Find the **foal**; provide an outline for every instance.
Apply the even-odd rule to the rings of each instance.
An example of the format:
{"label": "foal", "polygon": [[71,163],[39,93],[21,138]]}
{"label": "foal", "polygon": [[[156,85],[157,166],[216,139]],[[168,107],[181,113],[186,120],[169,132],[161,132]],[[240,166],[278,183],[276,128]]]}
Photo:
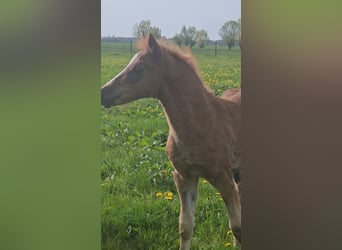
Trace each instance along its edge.
{"label": "foal", "polygon": [[239,140],[241,116],[240,111],[241,93],[239,88],[225,91],[221,97],[215,97],[210,90],[202,81],[196,70],[193,57],[184,54],[176,49],[156,41],[150,34],[146,39],[141,40],[138,45],[141,50],[132,58],[127,67],[101,88],[101,103],[105,108],[126,103],[142,98],[150,97],[159,99],[167,119],[169,127],[169,134],[166,147],[166,153],[174,168],[174,179],[180,199],[181,205],[179,221],[180,249],[190,249],[190,243],[193,233],[195,208],[197,197],[197,184],[200,177],[207,179],[221,194],[228,211],[231,228],[236,239],[241,243],[241,212],[239,192],[234,177],[239,174],[240,157]]}

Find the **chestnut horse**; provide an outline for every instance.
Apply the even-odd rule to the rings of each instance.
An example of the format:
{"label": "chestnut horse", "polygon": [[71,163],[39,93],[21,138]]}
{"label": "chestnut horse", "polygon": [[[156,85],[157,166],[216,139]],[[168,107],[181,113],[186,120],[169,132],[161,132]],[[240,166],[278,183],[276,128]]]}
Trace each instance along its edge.
{"label": "chestnut horse", "polygon": [[105,108],[126,103],[142,98],[157,98],[161,103],[169,125],[169,134],[166,147],[166,153],[174,168],[174,179],[180,199],[181,205],[179,221],[180,249],[190,249],[190,243],[193,233],[195,208],[197,197],[197,184],[200,177],[204,178],[220,192],[228,211],[230,226],[237,241],[241,243],[241,211],[239,189],[236,179],[239,175],[240,157],[239,139],[241,118],[240,110],[241,96],[240,89],[227,90],[219,97],[214,96],[212,92],[203,82],[196,69],[194,58],[189,54],[183,53],[177,48],[155,40],[154,36],[150,35],[138,43],[140,50],[131,60],[127,66],[116,76],[101,88],[101,103]]}

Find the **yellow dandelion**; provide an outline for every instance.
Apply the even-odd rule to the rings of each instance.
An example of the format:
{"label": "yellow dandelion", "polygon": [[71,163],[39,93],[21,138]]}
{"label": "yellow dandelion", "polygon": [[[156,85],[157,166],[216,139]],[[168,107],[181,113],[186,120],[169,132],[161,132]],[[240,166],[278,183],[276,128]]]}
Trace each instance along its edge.
{"label": "yellow dandelion", "polygon": [[228,247],[232,245],[230,242],[228,242],[224,244],[224,246]]}
{"label": "yellow dandelion", "polygon": [[166,191],[164,198],[167,200],[172,200],[173,198],[173,193],[168,191],[167,193]]}
{"label": "yellow dandelion", "polygon": [[217,198],[221,201],[223,201],[223,198],[222,198],[220,193],[218,192],[214,193],[218,196],[220,196]]}
{"label": "yellow dandelion", "polygon": [[163,196],[162,192],[157,192],[156,195],[157,199],[158,198]]}

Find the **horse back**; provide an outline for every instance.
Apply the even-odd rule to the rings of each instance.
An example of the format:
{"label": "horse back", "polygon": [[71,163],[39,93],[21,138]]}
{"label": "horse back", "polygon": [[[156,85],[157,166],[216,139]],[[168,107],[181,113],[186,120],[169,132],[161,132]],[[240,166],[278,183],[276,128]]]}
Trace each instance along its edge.
{"label": "horse back", "polygon": [[221,98],[223,98],[239,104],[241,103],[241,90],[240,88],[237,88],[233,89],[229,89],[223,92],[221,96]]}

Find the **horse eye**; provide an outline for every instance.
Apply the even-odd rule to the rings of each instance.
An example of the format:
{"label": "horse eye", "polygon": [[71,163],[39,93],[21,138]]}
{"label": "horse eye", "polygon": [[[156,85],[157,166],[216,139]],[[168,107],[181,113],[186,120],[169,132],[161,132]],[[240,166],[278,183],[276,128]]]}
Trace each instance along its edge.
{"label": "horse eye", "polygon": [[134,67],[134,71],[138,73],[143,71],[143,67],[140,65],[138,65]]}
{"label": "horse eye", "polygon": [[139,82],[140,79],[143,75],[143,70],[144,70],[142,66],[143,65],[135,65],[132,70],[128,72],[127,77],[128,82],[133,85]]}

